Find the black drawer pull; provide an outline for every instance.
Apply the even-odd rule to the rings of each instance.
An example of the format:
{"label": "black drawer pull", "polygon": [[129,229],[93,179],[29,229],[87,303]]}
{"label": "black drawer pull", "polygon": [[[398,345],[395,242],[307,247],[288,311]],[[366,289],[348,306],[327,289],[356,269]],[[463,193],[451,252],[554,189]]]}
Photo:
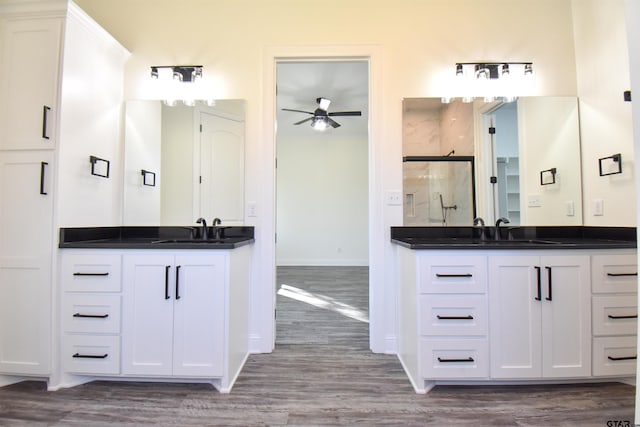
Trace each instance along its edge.
{"label": "black drawer pull", "polygon": [[104,359],[108,357],[108,354],[100,355],[87,355],[76,353],[71,357],[76,358],[81,358],[100,359]]}
{"label": "black drawer pull", "polygon": [[437,315],[437,318],[441,320],[472,320],[475,318],[471,315],[463,316],[445,316]]}
{"label": "black drawer pull", "polygon": [[638,317],[637,313],[636,315],[618,315],[620,316],[612,315],[608,315],[608,318],[613,319],[637,319]]}
{"label": "black drawer pull", "polygon": [[43,109],[42,130],[42,138],[47,140],[50,139],[47,132],[47,126],[48,112],[52,109],[46,105],[43,105]]}
{"label": "black drawer pull", "polygon": [[614,277],[625,277],[632,276],[636,276],[639,274],[636,272],[634,273],[607,273],[607,276]]}
{"label": "black drawer pull", "polygon": [[636,360],[637,359],[637,355],[635,356],[630,356],[616,357],[608,356],[608,359],[614,361],[632,360]]}
{"label": "black drawer pull", "polygon": [[78,313],[74,313],[73,316],[73,317],[78,318],[108,318],[109,316],[109,314],[97,315],[91,315]]}
{"label": "black drawer pull", "polygon": [[474,362],[474,359],[471,357],[469,357],[465,359],[446,359],[438,357],[438,361],[442,363],[457,363],[470,362]]}
{"label": "black drawer pull", "polygon": [[87,273],[77,272],[72,274],[74,275],[72,276],[108,276],[109,274],[108,272],[100,273]]}
{"label": "black drawer pull", "polygon": [[48,163],[43,161],[42,163],[41,161],[40,176],[40,193],[41,195],[45,195],[49,194],[45,191],[45,179],[46,167]]}
{"label": "black drawer pull", "polygon": [[464,274],[444,274],[436,273],[436,277],[443,278],[457,278],[468,277],[472,277],[472,274],[468,273]]}

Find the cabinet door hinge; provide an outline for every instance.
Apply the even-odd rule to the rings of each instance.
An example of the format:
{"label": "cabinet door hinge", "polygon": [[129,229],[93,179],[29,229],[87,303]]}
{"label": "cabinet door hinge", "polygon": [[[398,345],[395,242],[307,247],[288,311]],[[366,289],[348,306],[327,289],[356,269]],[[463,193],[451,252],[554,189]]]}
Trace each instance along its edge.
{"label": "cabinet door hinge", "polygon": [[488,130],[489,134],[493,135],[494,134],[496,133],[496,128],[492,126],[493,127],[489,127]]}
{"label": "cabinet door hinge", "polygon": [[199,128],[200,133],[202,133],[203,129],[202,123],[201,125],[200,123]]}

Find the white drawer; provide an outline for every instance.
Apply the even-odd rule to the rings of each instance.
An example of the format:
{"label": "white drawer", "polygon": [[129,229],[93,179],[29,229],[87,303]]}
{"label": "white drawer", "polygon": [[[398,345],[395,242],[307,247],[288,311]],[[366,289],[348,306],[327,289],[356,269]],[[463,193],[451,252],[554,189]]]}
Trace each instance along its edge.
{"label": "white drawer", "polygon": [[439,256],[424,258],[419,267],[420,293],[444,293],[448,294],[461,293],[486,293],[487,286],[486,279],[486,258],[479,256],[470,256],[440,257]]}
{"label": "white drawer", "polygon": [[592,300],[593,335],[605,335],[635,335],[637,332],[637,297],[634,295],[626,296],[594,296]]}
{"label": "white drawer", "polygon": [[489,377],[489,356],[488,341],[484,339],[464,339],[460,340],[450,339],[422,339],[420,343],[421,373],[424,379],[442,379],[485,378]]}
{"label": "white drawer", "polygon": [[62,365],[65,372],[72,373],[97,375],[101,374],[106,375],[116,375],[120,373],[120,337],[109,335],[100,336],[86,335],[78,335],[66,334],[63,339],[62,354]]}
{"label": "white drawer", "polygon": [[610,376],[627,375],[631,376],[636,374],[636,360],[637,354],[636,341],[636,337],[627,336],[625,337],[598,337],[593,339],[593,376]]}
{"label": "white drawer", "polygon": [[620,255],[594,255],[592,258],[592,289],[594,293],[637,293],[637,256],[629,254]]}
{"label": "white drawer", "polygon": [[119,334],[121,321],[121,297],[117,295],[70,294],[65,294],[62,313],[63,319],[63,327],[65,332],[88,333],[106,333]]}
{"label": "white drawer", "polygon": [[119,292],[121,289],[121,256],[114,254],[87,254],[63,255],[61,273],[63,288],[66,291],[81,292]]}
{"label": "white drawer", "polygon": [[454,336],[481,336],[487,334],[488,326],[487,300],[485,295],[420,295],[419,319],[420,325],[420,334],[425,335]]}

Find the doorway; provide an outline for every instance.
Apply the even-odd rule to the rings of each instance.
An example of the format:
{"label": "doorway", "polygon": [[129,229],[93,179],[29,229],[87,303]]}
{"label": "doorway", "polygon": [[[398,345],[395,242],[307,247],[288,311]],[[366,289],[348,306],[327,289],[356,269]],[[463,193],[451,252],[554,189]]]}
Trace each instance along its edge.
{"label": "doorway", "polygon": [[[367,60],[357,59],[329,60],[315,58],[311,60],[276,60],[276,115],[277,129],[275,137],[276,165],[276,285],[277,299],[288,303],[276,303],[276,310],[292,309],[291,302],[340,313],[351,321],[355,318],[367,322],[369,283],[368,275],[369,253],[369,137],[368,129],[369,83],[369,65]],[[339,295],[346,295],[341,285],[359,286],[366,299],[355,306],[332,293],[332,286],[341,281]],[[335,124],[322,131],[310,127],[318,107],[327,112]],[[295,333],[289,330],[284,338],[279,327],[291,328],[305,320],[281,322],[276,319],[276,339],[290,342]],[[305,277],[314,277],[314,289],[305,289]],[[275,312],[280,319],[287,318],[287,314]],[[339,114],[343,112],[362,114]]]}

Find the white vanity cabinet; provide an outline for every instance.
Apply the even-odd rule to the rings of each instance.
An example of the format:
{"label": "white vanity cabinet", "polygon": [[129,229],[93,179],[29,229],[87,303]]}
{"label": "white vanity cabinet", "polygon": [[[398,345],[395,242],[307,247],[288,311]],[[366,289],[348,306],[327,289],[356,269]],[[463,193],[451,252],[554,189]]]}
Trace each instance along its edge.
{"label": "white vanity cabinet", "polygon": [[637,320],[637,272],[636,249],[410,249],[397,244],[398,276],[398,356],[415,390],[422,394],[438,383],[458,383],[483,382],[488,383],[552,381],[563,382],[599,380],[603,378],[629,377],[635,375]]}
{"label": "white vanity cabinet", "polygon": [[60,262],[62,344],[60,350],[62,372],[59,387],[68,387],[98,378],[105,380],[131,379],[142,380],[150,378],[172,381],[210,383],[221,392],[229,392],[249,354],[249,308],[250,268],[252,245],[248,244],[231,249],[63,249]]}
{"label": "white vanity cabinet", "polygon": [[500,252],[488,254],[488,265],[491,357],[491,378],[556,378],[587,377],[591,375],[590,278],[590,259],[588,255],[567,255],[566,251],[555,252],[543,251],[530,252],[520,251]]}
{"label": "white vanity cabinet", "polygon": [[124,256],[123,264],[124,298],[124,321],[126,325],[123,335],[123,374],[128,375],[221,377],[223,373],[225,319],[226,315],[225,298],[226,259],[225,254],[208,253],[175,255],[156,252]]}
{"label": "white vanity cabinet", "polygon": [[637,350],[637,319],[638,315],[637,298],[637,255],[633,252],[621,250],[615,254],[601,255],[594,256],[592,262],[592,292],[593,352],[593,376],[634,376],[636,372]]}

